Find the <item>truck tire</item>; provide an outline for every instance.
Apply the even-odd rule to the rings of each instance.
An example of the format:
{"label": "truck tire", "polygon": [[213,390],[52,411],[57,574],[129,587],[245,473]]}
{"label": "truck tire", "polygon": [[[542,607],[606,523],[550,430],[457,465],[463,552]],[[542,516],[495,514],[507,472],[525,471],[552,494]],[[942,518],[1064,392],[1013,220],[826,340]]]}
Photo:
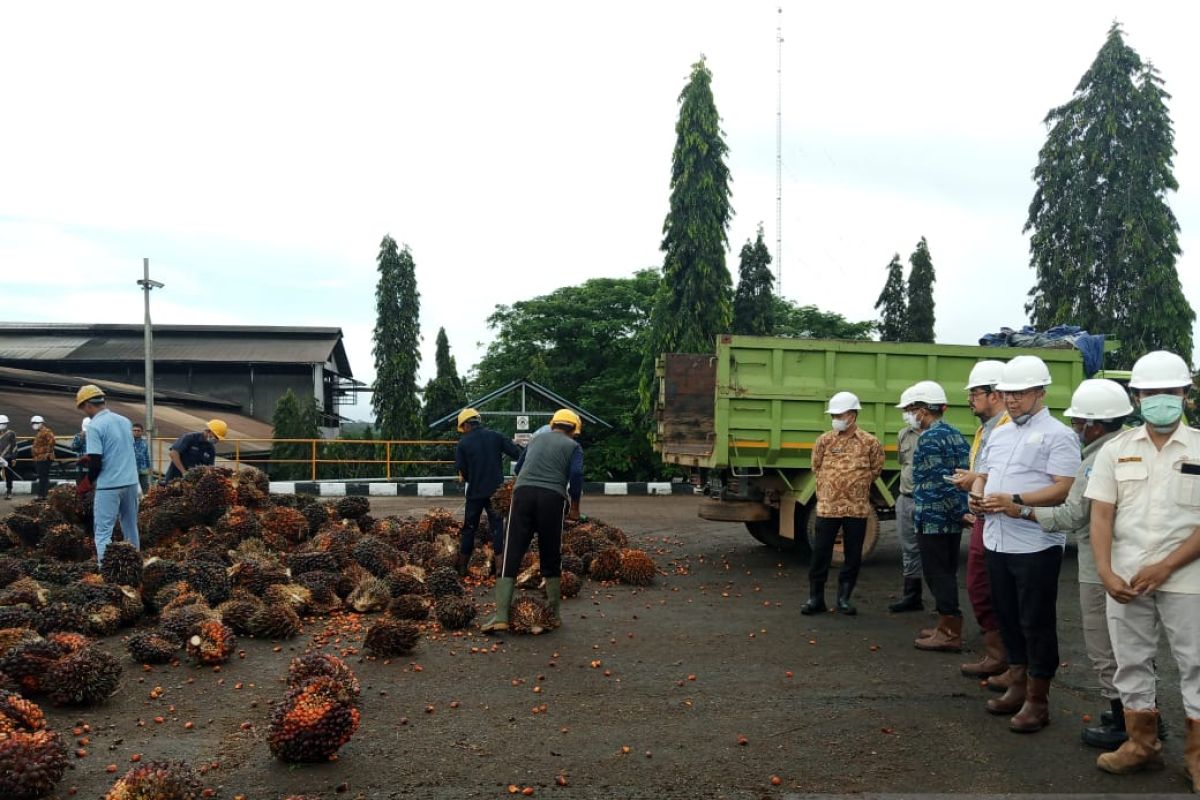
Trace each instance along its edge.
{"label": "truck tire", "polygon": [[806,508],[797,504],[794,521],[796,534],[795,539],[787,539],[779,535],[779,515],[777,509],[770,520],[745,523],[748,531],[754,538],[762,544],[783,552],[794,553],[806,559],[810,553],[809,539],[807,535]]}
{"label": "truck tire", "polygon": [[[872,509],[868,517],[862,557],[864,562],[872,555],[879,541],[879,529],[880,525],[877,513]],[[815,539],[815,530],[816,522],[815,503],[813,503],[808,510],[804,527],[810,552],[812,544]],[[831,563],[831,567],[841,567],[844,561],[844,556],[841,534],[835,542]]]}

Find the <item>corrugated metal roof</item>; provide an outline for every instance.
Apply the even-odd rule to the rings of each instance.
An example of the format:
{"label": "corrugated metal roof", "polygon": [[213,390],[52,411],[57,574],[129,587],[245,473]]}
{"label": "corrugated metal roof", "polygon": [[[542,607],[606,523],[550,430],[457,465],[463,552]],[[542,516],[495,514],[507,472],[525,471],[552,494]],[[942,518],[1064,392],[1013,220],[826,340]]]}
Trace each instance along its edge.
{"label": "corrugated metal roof", "polygon": [[[99,380],[77,376],[0,366],[0,385],[14,391],[37,392],[56,392],[71,394],[84,384],[91,383],[99,385],[110,398],[122,398],[143,401],[145,391],[143,386],[107,380]],[[240,409],[240,403],[210,396],[168,389],[156,388],[155,393],[156,402],[177,402],[214,408],[236,410]]]}

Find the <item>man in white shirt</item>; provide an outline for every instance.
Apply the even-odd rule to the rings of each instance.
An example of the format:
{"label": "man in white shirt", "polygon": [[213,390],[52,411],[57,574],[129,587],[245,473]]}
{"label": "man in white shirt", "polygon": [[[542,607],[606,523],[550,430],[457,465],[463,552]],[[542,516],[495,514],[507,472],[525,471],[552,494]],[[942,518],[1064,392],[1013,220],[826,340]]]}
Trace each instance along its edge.
{"label": "man in white shirt", "polygon": [[1200,432],[1182,423],[1184,395],[1193,382],[1189,369],[1181,357],[1163,350],[1145,355],[1135,364],[1130,381],[1144,424],[1114,437],[1097,457],[1086,495],[1092,502],[1091,537],[1097,572],[1108,593],[1107,616],[1117,666],[1114,681],[1123,703],[1128,739],[1117,751],[1100,755],[1096,765],[1109,773],[1123,774],[1161,763],[1154,660],[1162,628],[1177,662],[1188,733],[1184,756],[1193,791],[1200,792],[1200,462]]}
{"label": "man in white shirt", "polygon": [[[1004,695],[987,703],[989,713],[1011,716],[1009,730],[1021,733],[1035,733],[1049,723],[1048,691],[1059,664],[1056,613],[1058,579],[1066,537],[1062,532],[1047,533],[1032,519],[1033,507],[1057,506],[1065,500],[1081,461],[1079,440],[1069,427],[1052,417],[1044,404],[1046,388],[1052,380],[1044,361],[1034,356],[1018,356],[1006,363],[998,390],[1003,393],[1011,424],[996,427],[985,445],[974,489],[974,511],[984,514],[984,544],[992,595],[1005,648],[1011,682]],[[1014,504],[1022,509],[1015,518],[1007,515],[1006,510]]]}

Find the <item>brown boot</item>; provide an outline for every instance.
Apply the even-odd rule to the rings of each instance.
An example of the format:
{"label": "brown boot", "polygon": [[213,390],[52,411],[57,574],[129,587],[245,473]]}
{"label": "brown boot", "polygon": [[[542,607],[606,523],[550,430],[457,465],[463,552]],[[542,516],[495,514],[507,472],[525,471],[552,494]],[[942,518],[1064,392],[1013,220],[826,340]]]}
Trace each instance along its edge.
{"label": "brown boot", "polygon": [[959,616],[940,615],[937,627],[929,637],[919,638],[914,641],[914,645],[918,649],[929,651],[938,651],[957,652],[961,651],[963,618]]}
{"label": "brown boot", "polygon": [[1025,703],[1027,691],[1027,667],[1023,665],[1010,665],[1007,673],[1009,680],[1008,688],[1001,697],[987,701],[986,710],[990,713],[997,715],[1012,715],[1019,711]]}
{"label": "brown boot", "polygon": [[1039,731],[1050,723],[1050,719],[1048,711],[1048,696],[1051,679],[1047,678],[1027,677],[1027,685],[1026,698],[1020,710],[1011,718],[1009,727],[1011,731],[1019,733],[1033,733]]}
{"label": "brown boot", "polygon": [[[1097,760],[1097,765],[1101,770],[1114,774],[1125,774],[1134,772],[1150,767],[1162,767],[1162,745],[1158,738],[1158,710],[1133,710],[1125,708],[1124,713],[1128,738],[1115,752],[1101,754]],[[1195,747],[1194,731],[1189,727],[1189,752]]]}
{"label": "brown boot", "polygon": [[1192,782],[1192,791],[1200,794],[1200,719],[1190,718],[1186,720],[1187,736],[1185,747],[1185,771]]}
{"label": "brown boot", "polygon": [[961,665],[960,669],[963,676],[974,678],[984,678],[1001,674],[1007,671],[1008,667],[1004,648],[999,631],[985,631],[983,635],[984,655],[980,661]]}
{"label": "brown boot", "polygon": [[1012,683],[1012,673],[1011,667],[1006,671],[998,675],[992,676],[987,679],[987,688],[991,691],[1001,693],[1007,692]]}

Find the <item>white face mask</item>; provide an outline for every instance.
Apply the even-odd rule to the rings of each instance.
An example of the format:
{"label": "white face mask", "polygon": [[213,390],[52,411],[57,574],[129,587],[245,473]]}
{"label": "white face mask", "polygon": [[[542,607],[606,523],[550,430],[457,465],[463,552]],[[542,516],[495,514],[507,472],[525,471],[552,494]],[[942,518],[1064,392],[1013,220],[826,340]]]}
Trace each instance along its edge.
{"label": "white face mask", "polygon": [[914,428],[920,428],[914,412],[905,411],[902,415],[904,421],[907,426]]}
{"label": "white face mask", "polygon": [[836,432],[843,432],[847,430],[850,424],[849,420],[836,418],[832,420],[832,429]]}
{"label": "white face mask", "polygon": [[40,429],[42,427],[42,423],[32,423],[32,427],[35,431]]}
{"label": "white face mask", "polygon": [[8,430],[7,429],[8,425],[6,424],[8,423],[0,423],[0,431]]}

